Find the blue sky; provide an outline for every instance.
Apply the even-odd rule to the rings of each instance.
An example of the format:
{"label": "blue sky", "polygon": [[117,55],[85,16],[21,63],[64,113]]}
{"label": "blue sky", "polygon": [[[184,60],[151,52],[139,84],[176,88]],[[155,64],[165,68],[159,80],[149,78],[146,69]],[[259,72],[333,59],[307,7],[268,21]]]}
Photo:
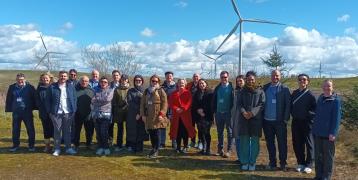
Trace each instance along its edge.
{"label": "blue sky", "polygon": [[[140,0],[134,1],[126,0],[90,0],[86,1],[62,0],[3,0],[0,9],[0,26],[13,25],[18,25],[22,26],[32,24],[30,29],[49,37],[57,37],[66,42],[71,42],[77,49],[93,44],[99,44],[103,46],[116,42],[130,42],[135,44],[142,42],[148,45],[152,43],[163,44],[176,44],[182,40],[188,41],[195,49],[198,42],[207,40],[211,41],[224,39],[219,35],[226,35],[237,22],[237,17],[229,0]],[[334,39],[338,37],[350,37],[357,44],[358,30],[358,10],[358,1],[352,0],[302,0],[298,1],[282,0],[238,0],[237,2],[240,12],[244,18],[255,18],[271,20],[284,23],[289,26],[282,26],[262,24],[244,24],[244,32],[253,33],[260,37],[268,39],[276,38],[280,39],[288,36],[287,27],[301,28],[308,32],[317,31],[322,38]],[[196,71],[201,70],[197,66]],[[209,47],[203,50],[208,51]]]}

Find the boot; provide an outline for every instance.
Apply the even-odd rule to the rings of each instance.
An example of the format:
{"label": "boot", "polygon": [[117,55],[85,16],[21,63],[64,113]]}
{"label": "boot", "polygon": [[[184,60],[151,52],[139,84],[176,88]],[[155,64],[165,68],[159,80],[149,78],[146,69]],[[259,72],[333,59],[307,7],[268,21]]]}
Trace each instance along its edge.
{"label": "boot", "polygon": [[51,151],[50,139],[44,139],[45,147],[43,151],[46,153],[52,152]]}

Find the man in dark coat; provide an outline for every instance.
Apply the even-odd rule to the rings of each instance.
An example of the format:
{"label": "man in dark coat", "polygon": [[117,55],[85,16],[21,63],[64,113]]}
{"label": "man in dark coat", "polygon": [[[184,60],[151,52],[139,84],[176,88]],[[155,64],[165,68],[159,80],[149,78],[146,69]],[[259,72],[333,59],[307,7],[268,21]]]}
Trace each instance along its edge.
{"label": "man in dark coat", "polygon": [[33,115],[32,110],[36,109],[35,88],[25,80],[25,76],[22,72],[16,75],[16,83],[9,86],[6,99],[6,103],[5,112],[12,112],[12,135],[13,147],[8,151],[15,152],[19,148],[20,142],[19,137],[20,139],[21,122],[23,121],[26,127],[28,136],[29,150],[31,152],[35,151],[34,145],[35,143],[35,130],[33,120]]}
{"label": "man in dark coat", "polygon": [[75,119],[74,138],[74,142],[73,142],[77,150],[80,144],[80,137],[82,126],[83,125],[84,125],[86,137],[86,144],[87,148],[91,148],[92,138],[93,140],[94,128],[94,124],[92,120],[90,118],[91,109],[90,104],[91,106],[91,100],[94,95],[94,91],[93,90],[89,85],[89,78],[86,76],[81,76],[79,84],[76,85],[77,106],[77,110],[75,114]]}
{"label": "man in dark coat", "polygon": [[275,140],[277,136],[280,164],[280,168],[282,171],[286,171],[287,159],[287,123],[290,117],[290,105],[291,101],[289,88],[281,83],[280,84],[281,75],[280,71],[274,70],[271,74],[271,83],[264,85],[263,90],[264,90],[266,99],[264,111],[264,117],[263,128],[265,136],[266,142],[267,147],[269,155],[269,164],[266,169],[273,170],[276,168],[276,151]]}

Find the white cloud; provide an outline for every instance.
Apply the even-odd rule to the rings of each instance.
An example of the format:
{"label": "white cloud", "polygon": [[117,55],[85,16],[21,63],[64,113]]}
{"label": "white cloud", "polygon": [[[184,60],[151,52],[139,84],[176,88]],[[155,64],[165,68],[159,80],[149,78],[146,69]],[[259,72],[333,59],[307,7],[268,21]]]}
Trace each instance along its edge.
{"label": "white cloud", "polygon": [[152,31],[154,30],[152,30],[147,27],[143,30],[142,30],[140,34],[143,36],[147,37],[151,37],[155,35],[156,34]]}
{"label": "white cloud", "polygon": [[[260,73],[268,70],[262,63],[260,57],[264,57],[269,54],[274,44],[276,44],[280,53],[286,58],[289,66],[293,67],[292,73],[307,73],[313,76],[318,76],[319,61],[323,63],[323,75],[328,76],[332,73],[335,77],[352,76],[356,76],[358,72],[356,65],[358,62],[358,48],[357,39],[353,38],[353,34],[357,34],[356,28],[346,29],[346,36],[331,37],[323,34],[314,29],[309,30],[297,27],[288,27],[283,30],[281,35],[277,37],[269,38],[250,32],[243,33],[243,71],[255,70]],[[202,63],[209,72],[213,62],[200,53],[212,54],[221,42],[222,42],[226,35],[219,35],[215,37],[198,41],[189,41],[184,39],[169,43],[156,43],[134,42],[129,41],[123,42],[117,42],[124,47],[133,49],[137,56],[137,63],[143,64],[145,67],[140,73],[147,75],[155,73],[162,75],[166,71],[170,70],[175,72],[175,76],[180,77],[190,77],[195,72],[201,72]],[[33,51],[43,49],[42,44],[39,38],[39,32],[34,25],[4,25],[0,27],[0,69],[31,69],[36,65],[33,61]],[[71,42],[59,37],[44,35],[45,42],[49,50],[67,53],[66,57],[62,63],[64,69],[76,68],[83,71],[90,71],[84,64],[81,58],[81,49],[75,42]],[[235,33],[222,48],[221,51],[226,53],[218,63],[218,73],[226,66],[233,63],[237,64],[238,58],[239,37]],[[87,46],[94,46],[100,48],[108,48],[110,45],[102,45],[94,43]]]}
{"label": "white cloud", "polygon": [[337,21],[340,22],[346,22],[350,19],[350,15],[346,14],[343,15],[337,18]]}
{"label": "white cloud", "polygon": [[358,41],[358,32],[356,28],[352,27],[345,29],[344,33],[349,36],[353,38],[357,41]]}
{"label": "white cloud", "polygon": [[64,34],[68,32],[70,30],[74,28],[74,26],[71,22],[67,22],[65,23],[64,23],[60,29],[58,31],[59,33]]}
{"label": "white cloud", "polygon": [[176,3],[173,5],[179,7],[184,8],[188,6],[188,3],[184,1],[180,1]]}

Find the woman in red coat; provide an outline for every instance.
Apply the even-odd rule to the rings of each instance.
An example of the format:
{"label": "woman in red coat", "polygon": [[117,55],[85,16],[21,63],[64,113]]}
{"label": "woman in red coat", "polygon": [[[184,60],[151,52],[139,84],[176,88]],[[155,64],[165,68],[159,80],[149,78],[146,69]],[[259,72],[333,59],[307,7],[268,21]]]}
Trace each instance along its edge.
{"label": "woman in red coat", "polygon": [[[172,140],[176,139],[177,143],[177,152],[185,153],[188,149],[188,137],[192,138],[195,137],[196,132],[192,125],[191,113],[190,109],[192,101],[192,96],[190,91],[185,88],[186,83],[185,79],[179,79],[177,82],[177,90],[170,95],[169,101],[169,105],[172,110],[173,114],[170,129],[170,136]],[[184,144],[183,149],[181,149],[181,141],[182,139]]]}

